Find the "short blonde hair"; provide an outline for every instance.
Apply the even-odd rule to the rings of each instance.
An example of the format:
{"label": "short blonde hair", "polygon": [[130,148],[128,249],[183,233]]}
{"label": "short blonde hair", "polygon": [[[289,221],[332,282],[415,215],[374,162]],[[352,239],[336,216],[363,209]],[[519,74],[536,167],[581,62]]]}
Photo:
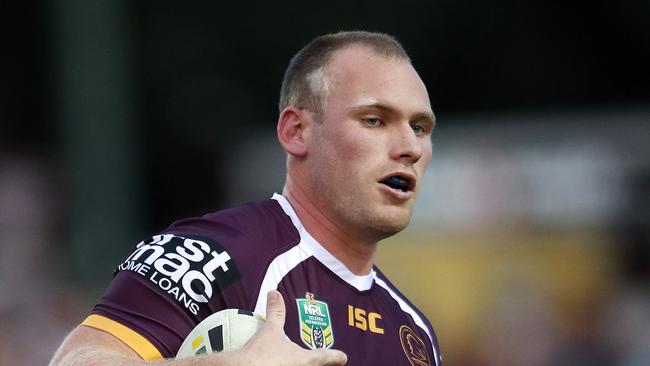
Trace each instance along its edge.
{"label": "short blonde hair", "polygon": [[284,76],[280,93],[279,112],[290,106],[302,109],[306,109],[316,113],[322,112],[323,102],[329,90],[329,84],[326,74],[326,69],[333,55],[337,51],[352,45],[361,45],[366,46],[378,55],[393,58],[404,60],[410,63],[410,59],[403,47],[394,37],[383,33],[360,31],[345,31],[317,37],[300,50],[291,60]]}

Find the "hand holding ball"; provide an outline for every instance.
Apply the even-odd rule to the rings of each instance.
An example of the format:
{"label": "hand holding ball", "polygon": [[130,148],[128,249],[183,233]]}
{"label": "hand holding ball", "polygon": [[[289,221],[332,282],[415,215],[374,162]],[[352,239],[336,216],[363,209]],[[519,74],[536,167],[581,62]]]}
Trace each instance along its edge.
{"label": "hand holding ball", "polygon": [[176,358],[178,359],[198,355],[224,351],[231,351],[241,349],[248,340],[261,328],[264,323],[263,317],[247,310],[235,309],[225,309],[211,315],[198,324],[185,339],[178,352]]}
{"label": "hand holding ball", "polygon": [[344,365],[347,361],[346,355],[342,351],[327,349],[307,350],[292,342],[283,331],[286,314],[285,304],[282,296],[278,291],[272,290],[267,293],[266,319],[247,310],[229,309],[223,310],[211,315],[197,325],[186,338],[176,355],[177,359],[226,351],[237,351],[222,354],[224,364],[274,366],[278,365],[287,366],[302,366],[306,365],[321,366]]}

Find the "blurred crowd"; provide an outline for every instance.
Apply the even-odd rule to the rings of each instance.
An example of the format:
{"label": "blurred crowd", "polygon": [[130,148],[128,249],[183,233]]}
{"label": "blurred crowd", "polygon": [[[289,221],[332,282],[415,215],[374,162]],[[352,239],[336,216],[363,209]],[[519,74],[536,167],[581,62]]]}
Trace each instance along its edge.
{"label": "blurred crowd", "polygon": [[43,156],[5,155],[0,157],[0,279],[0,365],[45,365],[67,332],[82,319],[90,303],[83,288],[74,288],[67,280],[65,247],[61,245],[62,225],[65,219],[61,182],[57,176],[57,166]]}

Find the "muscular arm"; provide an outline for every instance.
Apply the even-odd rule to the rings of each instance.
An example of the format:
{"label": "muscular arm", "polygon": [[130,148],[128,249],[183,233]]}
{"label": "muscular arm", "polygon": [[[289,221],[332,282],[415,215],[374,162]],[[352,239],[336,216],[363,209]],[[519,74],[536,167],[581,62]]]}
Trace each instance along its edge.
{"label": "muscular arm", "polygon": [[137,353],[117,338],[107,332],[86,326],[80,325],[70,333],[52,359],[49,366],[98,365],[107,365],[109,364],[118,366],[125,365],[155,365],[155,363],[148,363],[141,359]]}
{"label": "muscular arm", "polygon": [[74,366],[78,365],[91,366],[109,365],[120,366],[128,366],[145,365],[149,366],[166,365],[186,366],[211,364],[218,365],[231,365],[240,364],[229,354],[217,354],[200,357],[192,357],[181,360],[165,360],[154,362],[142,360],[131,348],[112,335],[101,330],[81,325],[74,330],[67,338],[50,363],[51,366]]}
{"label": "muscular arm", "polygon": [[276,291],[270,291],[267,300],[267,319],[262,329],[240,351],[219,353],[179,360],[167,360],[155,362],[148,362],[141,359],[131,348],[115,337],[103,331],[82,325],[78,327],[68,336],[52,359],[50,366],[102,366],[145,365],[149,366],[164,365],[173,366],[209,365],[222,366],[257,365],[284,365],[288,366],[313,365],[325,366],[330,365],[344,365],[348,359],[341,351],[321,349],[312,351],[305,350],[288,340],[283,330],[286,310],[281,294]]}

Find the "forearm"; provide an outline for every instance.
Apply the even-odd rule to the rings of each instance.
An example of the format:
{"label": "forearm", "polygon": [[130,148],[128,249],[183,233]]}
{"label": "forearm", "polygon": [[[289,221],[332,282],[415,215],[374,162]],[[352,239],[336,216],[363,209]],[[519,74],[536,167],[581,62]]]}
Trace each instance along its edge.
{"label": "forearm", "polygon": [[177,360],[172,359],[156,361],[145,361],[141,359],[137,359],[108,348],[92,346],[88,346],[78,348],[67,353],[60,358],[55,356],[49,366],[138,366],[142,365],[151,366],[204,366],[208,365],[223,366],[233,366],[247,364],[243,360],[245,355],[238,353],[225,353],[194,357]]}
{"label": "forearm", "polygon": [[[93,366],[112,365],[116,366],[137,365],[145,365],[147,362],[143,360],[138,360],[105,347],[90,346],[86,346],[71,350],[63,355],[56,355],[49,366],[79,366],[83,365],[88,366]],[[155,365],[157,363],[151,363],[151,365]],[[164,363],[167,361],[163,361],[160,363]]]}
{"label": "forearm", "polygon": [[171,360],[145,361],[132,349],[108,333],[84,326],[80,326],[68,336],[51,360],[49,366],[135,366],[141,365],[154,366],[164,365],[169,366],[187,366],[200,365],[205,366],[209,365],[228,366],[245,365],[245,362],[240,362],[247,355],[243,352],[233,352],[191,357],[180,360]]}

